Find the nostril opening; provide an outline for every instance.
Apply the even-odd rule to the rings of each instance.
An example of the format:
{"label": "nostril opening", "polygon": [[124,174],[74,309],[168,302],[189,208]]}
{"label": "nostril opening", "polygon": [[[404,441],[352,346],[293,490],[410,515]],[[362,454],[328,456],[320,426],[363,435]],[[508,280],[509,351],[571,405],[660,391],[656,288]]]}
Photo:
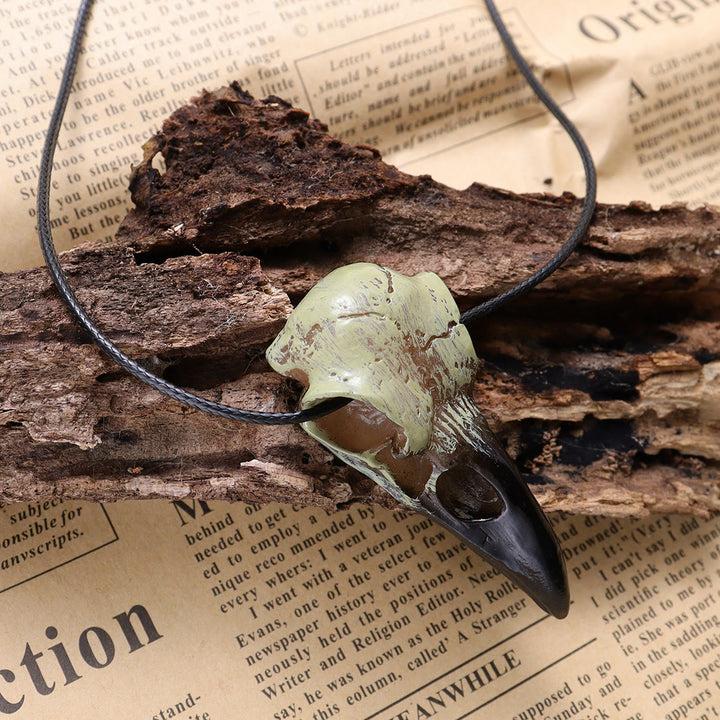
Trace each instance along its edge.
{"label": "nostril opening", "polygon": [[438,476],[436,484],[436,494],[439,501],[447,511],[460,520],[467,521],[479,521],[495,519],[505,511],[506,505],[494,486],[471,465],[459,464],[443,472]]}

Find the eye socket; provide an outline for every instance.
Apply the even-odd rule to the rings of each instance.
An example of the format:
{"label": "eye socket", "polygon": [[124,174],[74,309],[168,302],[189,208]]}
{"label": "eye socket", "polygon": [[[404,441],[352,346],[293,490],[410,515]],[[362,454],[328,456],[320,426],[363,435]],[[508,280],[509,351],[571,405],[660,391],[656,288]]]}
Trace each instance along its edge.
{"label": "eye socket", "polygon": [[506,507],[505,503],[493,485],[471,465],[459,464],[445,471],[438,476],[436,484],[436,496],[445,509],[460,520],[469,521],[478,521],[495,519],[503,513]]}

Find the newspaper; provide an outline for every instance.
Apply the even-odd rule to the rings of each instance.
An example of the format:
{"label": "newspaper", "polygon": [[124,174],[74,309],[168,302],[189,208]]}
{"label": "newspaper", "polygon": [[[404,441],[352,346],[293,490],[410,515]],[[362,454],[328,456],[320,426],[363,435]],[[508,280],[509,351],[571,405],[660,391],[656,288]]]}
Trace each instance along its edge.
{"label": "newspaper", "polygon": [[[344,141],[379,146],[386,160],[413,174],[427,173],[457,188],[477,181],[518,191],[584,192],[582,167],[565,133],[542,107],[516,69],[508,64],[502,44],[481,3],[446,2],[441,13],[431,0],[276,0],[270,6],[260,0],[230,0],[115,3],[99,1],[94,11],[56,154],[51,210],[58,248],[65,249],[85,239],[111,238],[129,207],[128,178],[131,165],[141,160],[141,146],[171,112],[204,88],[215,88],[235,80],[256,96],[278,95],[312,112]],[[650,4],[613,0],[593,8],[566,0],[557,0],[550,11],[530,1],[512,5],[502,12],[520,47],[554,97],[562,104],[586,136],[598,166],[600,201],[625,203],[638,198],[657,205],[678,201],[693,203],[714,202],[720,192],[720,41],[716,38],[720,10],[714,3]],[[0,148],[5,192],[0,204],[7,231],[0,239],[0,270],[8,271],[41,263],[34,232],[35,190],[41,147],[61,73],[76,3],[14,0],[0,8],[4,86],[0,93]]]}
{"label": "newspaper", "polygon": [[[715,718],[720,704],[720,518],[657,517],[634,521],[585,517],[554,518],[569,568],[573,603],[567,620],[553,620],[452,536],[424,518],[359,506],[329,516],[317,510],[180,500],[102,505],[55,499],[0,507],[0,714],[34,717],[180,719],[261,718],[417,720],[427,718],[592,719]],[[130,206],[127,187],[130,166],[141,159],[140,147],[172,111],[199,91],[236,80],[256,96],[276,94],[310,110],[346,142],[378,145],[388,162],[462,188],[475,180],[520,191],[583,192],[582,168],[566,138],[506,60],[496,33],[480,4],[418,0],[178,0],[112,3],[100,0],[95,7],[56,156],[51,211],[59,247],[111,237]],[[562,0],[549,6],[524,1],[501,9],[521,47],[549,89],[580,127],[597,160],[603,202],[713,202],[719,190],[720,6],[709,2],[658,3],[612,0],[594,6]],[[0,239],[0,269],[7,271],[40,263],[33,226],[37,166],[76,7],[73,2],[13,0],[0,6],[0,62],[5,80],[0,91],[0,146],[5,191],[0,202],[6,231]]]}
{"label": "newspaper", "polygon": [[0,508],[0,650],[0,713],[26,718],[44,717],[165,719],[170,718],[367,718],[406,720],[492,716],[517,720],[544,718],[712,718],[720,698],[720,521],[677,517],[635,521],[587,517],[560,518],[556,525],[567,558],[573,601],[568,619],[559,621],[547,615],[512,584],[429,519],[360,506],[330,516],[320,510],[179,500],[128,502],[105,506],[58,499]]}

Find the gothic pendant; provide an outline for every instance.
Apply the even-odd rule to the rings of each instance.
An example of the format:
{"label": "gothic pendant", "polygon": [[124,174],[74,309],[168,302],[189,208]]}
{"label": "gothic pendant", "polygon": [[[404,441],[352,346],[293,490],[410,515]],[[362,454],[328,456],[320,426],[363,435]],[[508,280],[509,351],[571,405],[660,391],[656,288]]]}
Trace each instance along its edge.
{"label": "gothic pendant", "polygon": [[470,395],[478,361],[469,335],[450,292],[437,275],[425,271],[411,278],[367,262],[336,269],[313,288],[293,312],[284,328],[266,352],[269,363],[277,372],[297,379],[306,386],[301,405],[306,408],[332,396],[353,398],[344,408],[314,422],[303,424],[304,429],[343,461],[370,477],[404,505],[429,516],[458,536],[480,556],[518,585],[544,610],[560,618],[568,615],[569,595],[563,557],[550,524],[510,458],[493,435]]}

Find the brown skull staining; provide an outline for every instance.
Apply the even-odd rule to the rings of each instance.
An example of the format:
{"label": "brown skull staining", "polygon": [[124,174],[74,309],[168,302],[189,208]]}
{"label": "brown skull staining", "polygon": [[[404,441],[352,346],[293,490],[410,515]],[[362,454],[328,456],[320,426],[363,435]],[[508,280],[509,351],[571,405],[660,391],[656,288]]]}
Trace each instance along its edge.
{"label": "brown skull staining", "polygon": [[564,563],[551,527],[518,472],[493,435],[470,395],[478,361],[467,329],[459,321],[459,310],[445,285],[436,274],[425,272],[411,278],[367,262],[336,269],[313,288],[298,306],[266,354],[274,370],[302,381],[306,388],[301,404],[306,408],[330,397],[352,398],[352,402],[333,413],[302,427],[341,459],[375,481],[406,506],[430,516],[461,537],[471,548],[521,586],[542,608],[561,618],[568,612],[569,599]]}

